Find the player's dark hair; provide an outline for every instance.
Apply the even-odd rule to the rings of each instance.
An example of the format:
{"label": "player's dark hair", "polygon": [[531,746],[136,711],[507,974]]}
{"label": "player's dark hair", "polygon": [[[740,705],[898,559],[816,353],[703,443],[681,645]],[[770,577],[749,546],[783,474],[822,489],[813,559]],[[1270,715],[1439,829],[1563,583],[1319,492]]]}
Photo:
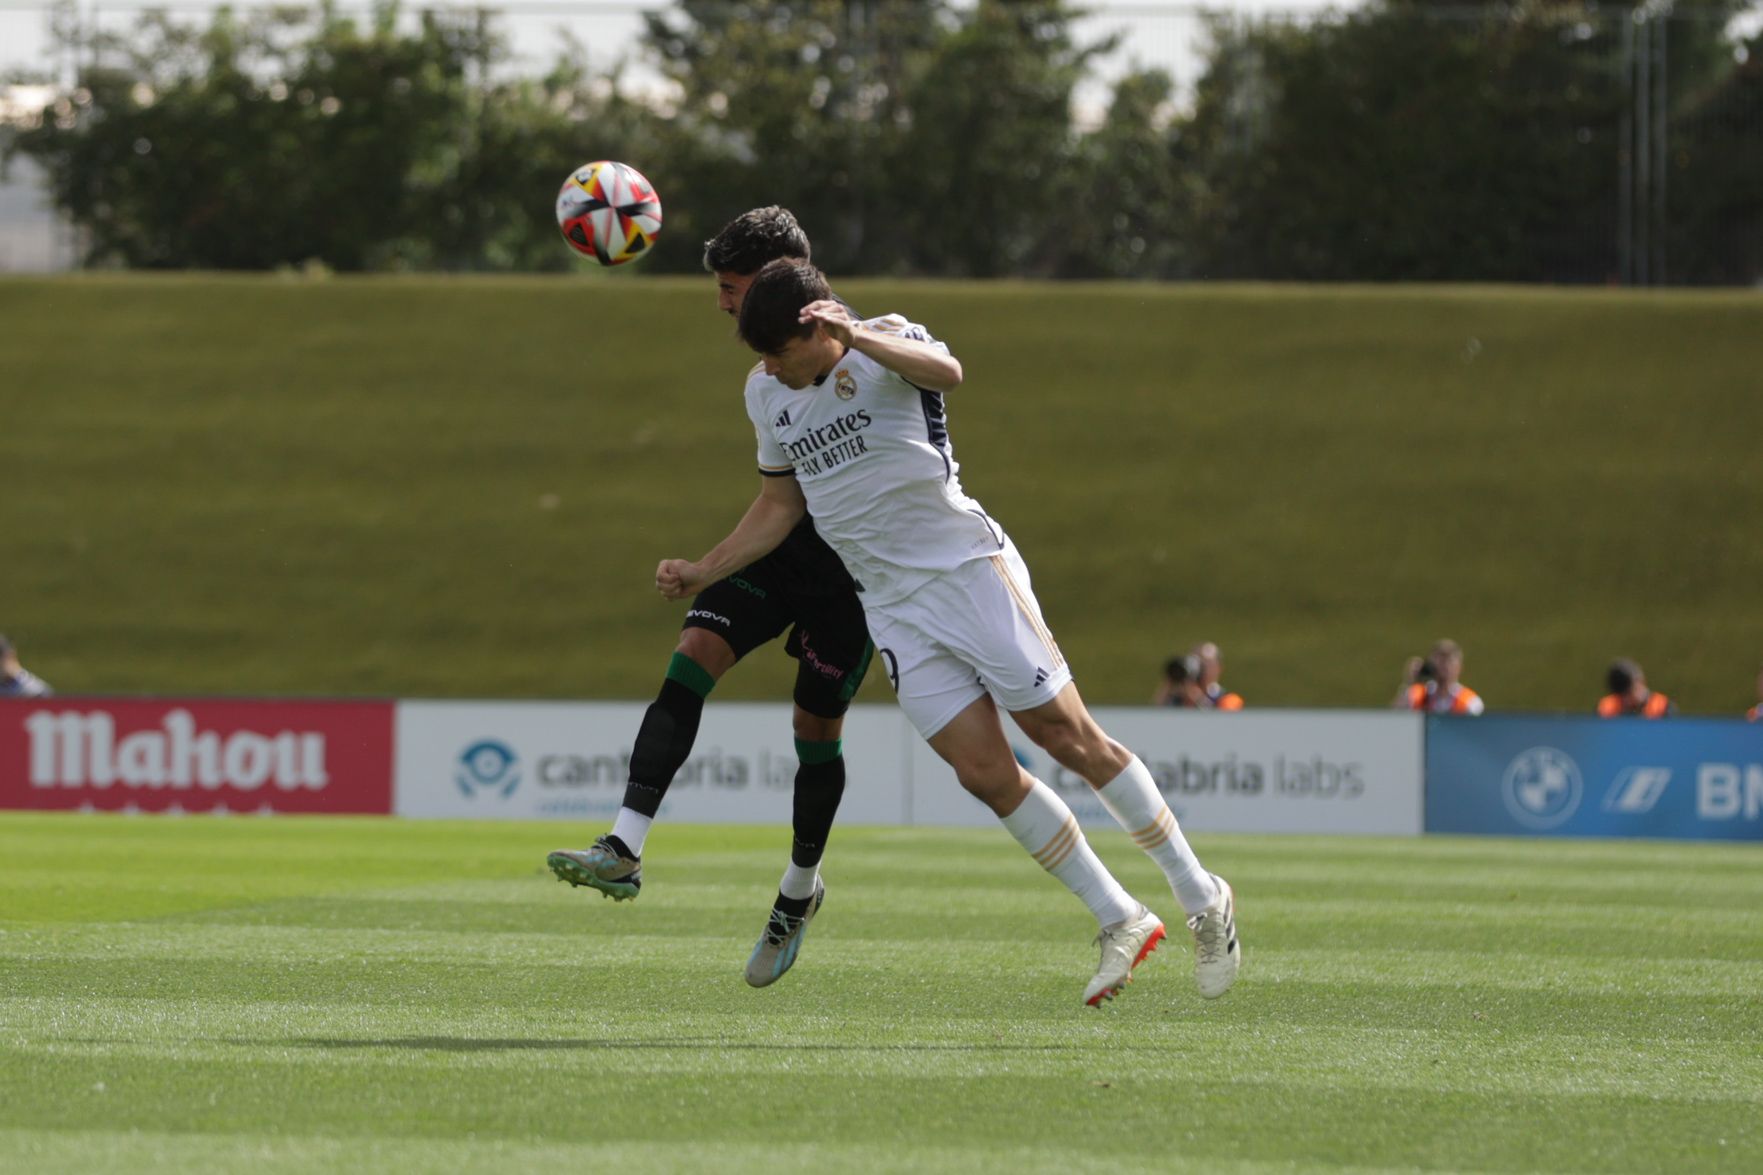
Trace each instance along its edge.
{"label": "player's dark hair", "polygon": [[753,350],[763,354],[774,354],[783,350],[791,339],[811,337],[817,324],[800,322],[800,310],[811,302],[832,298],[830,286],[822,273],[810,263],[781,259],[765,264],[746,291],[739,316],[738,330],[741,337]]}
{"label": "player's dark hair", "polygon": [[784,258],[806,261],[811,259],[810,241],[789,209],[774,205],[748,211],[730,222],[704,244],[703,265],[707,272],[725,272],[746,276],[756,272],[769,262]]}

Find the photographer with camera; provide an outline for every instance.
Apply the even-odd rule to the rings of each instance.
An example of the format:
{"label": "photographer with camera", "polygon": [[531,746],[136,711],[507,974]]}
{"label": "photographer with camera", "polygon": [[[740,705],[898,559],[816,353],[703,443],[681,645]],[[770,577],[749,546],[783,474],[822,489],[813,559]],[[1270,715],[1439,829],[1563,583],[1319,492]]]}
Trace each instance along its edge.
{"label": "photographer with camera", "polygon": [[1194,654],[1170,658],[1165,664],[1163,677],[1152,699],[1153,705],[1200,709],[1209,708],[1202,682],[1203,667],[1200,657]]}
{"label": "photographer with camera", "polygon": [[1203,705],[1207,708],[1228,712],[1241,711],[1244,707],[1244,698],[1221,684],[1222,656],[1216,643],[1211,641],[1205,641],[1194,647],[1189,655],[1198,659],[1200,667],[1199,682],[1203,697]]}
{"label": "photographer with camera", "polygon": [[1403,681],[1392,703],[1392,707],[1436,714],[1481,715],[1485,707],[1480,695],[1460,682],[1463,658],[1461,648],[1452,640],[1440,639],[1425,658],[1411,657],[1405,665]]}
{"label": "photographer with camera", "polygon": [[1677,714],[1676,702],[1664,694],[1649,688],[1643,668],[1636,661],[1626,658],[1618,658],[1606,672],[1607,694],[1597,702],[1596,712],[1600,718],[1633,717],[1657,719]]}

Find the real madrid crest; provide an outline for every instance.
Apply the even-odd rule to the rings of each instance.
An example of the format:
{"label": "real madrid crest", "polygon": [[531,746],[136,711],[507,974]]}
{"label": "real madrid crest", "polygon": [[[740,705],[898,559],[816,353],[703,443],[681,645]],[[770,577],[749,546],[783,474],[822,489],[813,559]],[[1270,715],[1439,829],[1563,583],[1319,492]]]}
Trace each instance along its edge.
{"label": "real madrid crest", "polygon": [[835,384],[835,391],[838,397],[843,400],[851,400],[855,395],[857,390],[855,379],[847,369],[841,369],[836,373]]}

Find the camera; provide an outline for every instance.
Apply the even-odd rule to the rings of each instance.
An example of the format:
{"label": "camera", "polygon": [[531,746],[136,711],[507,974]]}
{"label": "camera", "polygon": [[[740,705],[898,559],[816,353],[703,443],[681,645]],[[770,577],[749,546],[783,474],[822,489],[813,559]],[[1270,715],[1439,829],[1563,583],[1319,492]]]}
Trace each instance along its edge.
{"label": "camera", "polygon": [[1436,680],[1438,676],[1438,670],[1434,663],[1428,658],[1421,658],[1419,666],[1415,674],[1416,681],[1421,682]]}

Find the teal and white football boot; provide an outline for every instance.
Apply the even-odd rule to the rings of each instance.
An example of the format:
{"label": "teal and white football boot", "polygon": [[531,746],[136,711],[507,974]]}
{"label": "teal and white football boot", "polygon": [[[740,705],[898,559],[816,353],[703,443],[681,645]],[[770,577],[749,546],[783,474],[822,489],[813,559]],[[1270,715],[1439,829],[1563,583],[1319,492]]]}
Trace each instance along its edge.
{"label": "teal and white football boot", "polygon": [[749,985],[757,988],[770,985],[783,976],[795,962],[808,926],[824,901],[825,886],[817,877],[815,890],[804,914],[797,916],[788,915],[775,908],[771,912],[767,924],[746,965],[745,978]]}
{"label": "teal and white football boot", "polygon": [[618,901],[635,899],[641,887],[641,868],[639,859],[631,855],[622,841],[609,835],[601,837],[587,850],[555,850],[548,855],[547,864],[558,879],[574,886],[589,886]]}

